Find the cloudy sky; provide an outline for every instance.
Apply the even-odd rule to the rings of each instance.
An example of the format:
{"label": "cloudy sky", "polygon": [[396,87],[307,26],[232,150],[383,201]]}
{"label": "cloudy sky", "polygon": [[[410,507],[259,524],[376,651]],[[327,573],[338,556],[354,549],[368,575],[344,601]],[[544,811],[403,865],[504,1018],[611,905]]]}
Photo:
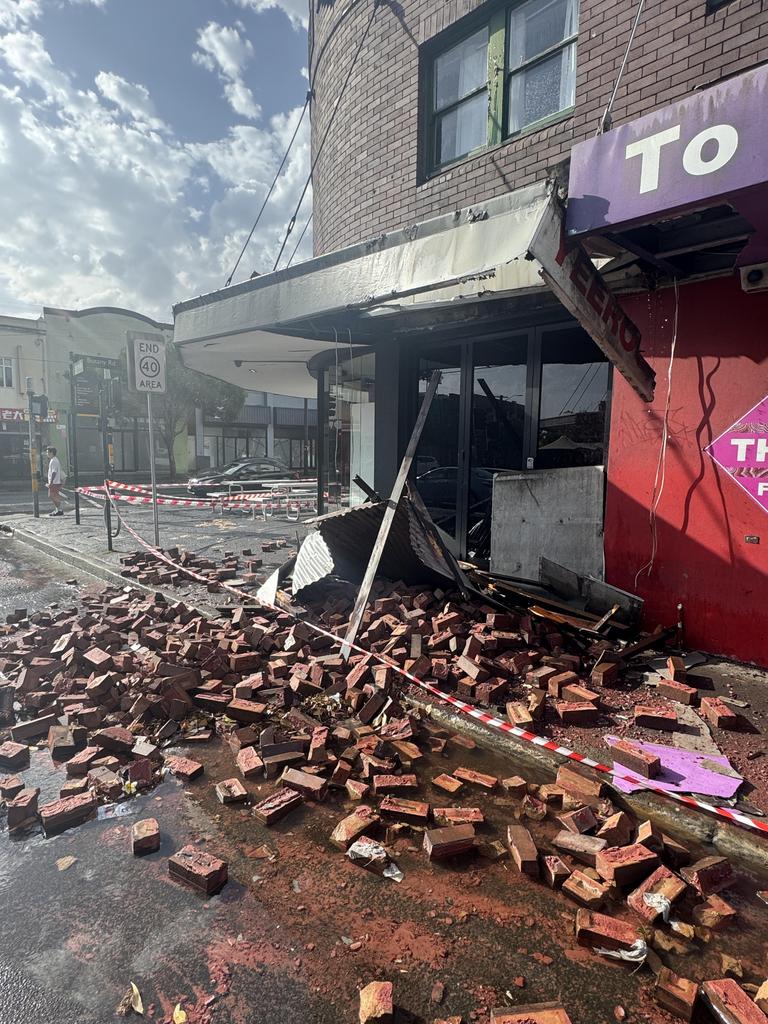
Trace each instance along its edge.
{"label": "cloudy sky", "polygon": [[[224,285],[299,116],[307,88],[307,0],[0,0],[0,314],[39,315],[43,304],[74,308],[102,305],[126,306],[166,321],[174,302]],[[303,127],[283,176],[235,280],[270,268],[309,167],[309,133]],[[309,255],[311,229],[296,259]],[[295,239],[311,209],[307,204],[299,218]]]}

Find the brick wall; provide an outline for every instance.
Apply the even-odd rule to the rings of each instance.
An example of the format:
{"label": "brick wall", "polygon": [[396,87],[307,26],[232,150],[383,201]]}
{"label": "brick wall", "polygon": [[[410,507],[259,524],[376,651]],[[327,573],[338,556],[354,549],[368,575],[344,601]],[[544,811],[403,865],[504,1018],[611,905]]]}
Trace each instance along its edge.
{"label": "brick wall", "polygon": [[[314,234],[316,255],[434,215],[477,202],[546,177],[547,171],[567,159],[571,145],[593,135],[614,84],[638,0],[581,0],[575,111],[567,119],[461,162],[427,181],[419,181],[419,47],[459,19],[486,5],[475,0],[383,0],[363,46],[316,167],[314,179]],[[768,59],[768,0],[733,0],[717,12],[707,13],[706,0],[648,0],[613,109],[614,126],[631,119]],[[314,7],[310,44],[315,96],[312,112],[313,153],[317,150],[356,48],[372,12],[372,0],[359,0],[353,7],[345,0],[310,0]]]}

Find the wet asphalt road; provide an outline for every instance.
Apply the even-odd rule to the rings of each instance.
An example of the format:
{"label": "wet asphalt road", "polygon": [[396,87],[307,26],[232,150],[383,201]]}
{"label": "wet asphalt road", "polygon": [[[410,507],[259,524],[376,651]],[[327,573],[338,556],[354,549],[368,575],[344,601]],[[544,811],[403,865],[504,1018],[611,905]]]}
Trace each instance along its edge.
{"label": "wet asphalt road", "polygon": [[[17,609],[26,607],[37,610],[57,603],[65,606],[73,604],[78,593],[85,589],[102,585],[99,581],[85,573],[79,572],[66,565],[35,551],[29,546],[18,543],[0,533],[0,622],[4,622],[7,615]],[[77,578],[79,586],[69,585],[64,581]],[[0,1017],[0,1024],[6,1023]]]}

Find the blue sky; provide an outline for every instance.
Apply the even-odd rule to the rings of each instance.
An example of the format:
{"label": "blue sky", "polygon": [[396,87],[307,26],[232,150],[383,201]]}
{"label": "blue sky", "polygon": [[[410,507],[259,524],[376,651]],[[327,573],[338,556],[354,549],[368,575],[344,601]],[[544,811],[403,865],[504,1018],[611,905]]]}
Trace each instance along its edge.
{"label": "blue sky", "polygon": [[[79,308],[95,305],[120,305],[169,320],[171,303],[223,285],[296,123],[307,89],[307,6],[303,0],[0,0],[0,314],[39,315],[42,304]],[[309,169],[309,133],[306,119],[285,171],[237,277],[271,268],[283,232]],[[310,231],[296,259],[310,255]],[[299,219],[299,231],[311,209],[310,198]]]}

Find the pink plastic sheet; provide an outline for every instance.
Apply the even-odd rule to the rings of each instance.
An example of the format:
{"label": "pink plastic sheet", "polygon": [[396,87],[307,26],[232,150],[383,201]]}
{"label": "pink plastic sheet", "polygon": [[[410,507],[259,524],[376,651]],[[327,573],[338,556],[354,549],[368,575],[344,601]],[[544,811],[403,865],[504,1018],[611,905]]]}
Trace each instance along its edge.
{"label": "pink plastic sheet", "polygon": [[[729,798],[735,795],[742,781],[742,777],[731,774],[733,770],[727,758],[721,755],[706,754],[679,749],[667,745],[650,743],[632,740],[633,744],[639,749],[660,758],[662,768],[660,774],[652,779],[653,784],[665,790],[682,793],[695,793],[714,797]],[[625,793],[631,793],[643,788],[645,780],[636,773],[614,761],[613,767],[620,775],[638,779],[638,784],[617,778],[613,781],[617,789]],[[607,742],[615,742],[620,738],[613,736],[606,736]],[[726,770],[729,774],[718,772],[717,765]]]}

